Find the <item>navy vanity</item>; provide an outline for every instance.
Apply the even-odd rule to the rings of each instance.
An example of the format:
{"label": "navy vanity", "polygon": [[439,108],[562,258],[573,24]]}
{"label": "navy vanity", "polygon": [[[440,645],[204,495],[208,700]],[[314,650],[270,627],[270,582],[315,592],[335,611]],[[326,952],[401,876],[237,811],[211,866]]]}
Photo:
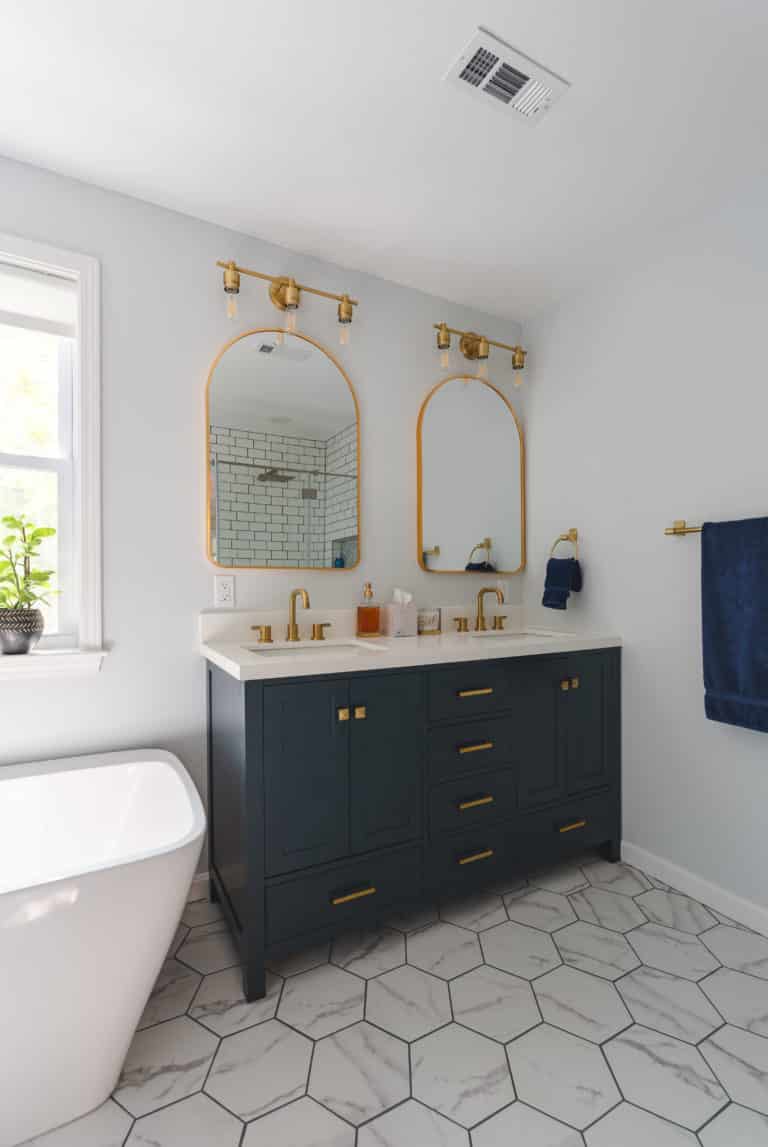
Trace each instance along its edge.
{"label": "navy vanity", "polygon": [[352,929],[370,929],[420,902],[458,896],[594,846],[617,861],[621,837],[620,762],[620,648],[599,649],[537,656],[503,657],[356,672],[242,681],[209,661],[209,799],[211,887],[239,945],[248,1000],[265,994],[265,962]]}

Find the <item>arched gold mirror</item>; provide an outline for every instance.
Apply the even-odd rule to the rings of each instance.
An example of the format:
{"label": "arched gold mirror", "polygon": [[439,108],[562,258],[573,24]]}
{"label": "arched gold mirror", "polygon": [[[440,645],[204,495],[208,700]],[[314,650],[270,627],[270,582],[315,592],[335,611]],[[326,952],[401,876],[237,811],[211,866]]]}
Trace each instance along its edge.
{"label": "arched gold mirror", "polygon": [[360,466],[358,401],[349,378],[331,353],[307,335],[261,327],[244,333],[224,345],[211,366],[206,390],[207,494],[208,556],[216,565],[228,568],[282,568],[349,569],[360,561]]}
{"label": "arched gold mirror", "polygon": [[488,381],[475,376],[459,375],[444,379],[431,390],[420,409],[417,432],[418,561],[424,570],[437,573],[492,572],[508,575],[523,571],[526,559],[525,462],[523,431],[514,409],[505,395]]}

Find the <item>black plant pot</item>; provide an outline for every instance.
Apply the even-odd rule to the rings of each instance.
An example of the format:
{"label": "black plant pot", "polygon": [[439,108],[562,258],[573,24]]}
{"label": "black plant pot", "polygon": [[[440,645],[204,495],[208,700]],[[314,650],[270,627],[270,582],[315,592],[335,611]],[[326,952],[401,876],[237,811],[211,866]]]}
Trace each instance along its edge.
{"label": "black plant pot", "polygon": [[10,608],[0,608],[0,653],[5,654],[26,654],[38,641],[44,629],[44,621],[42,613],[38,610],[32,609]]}

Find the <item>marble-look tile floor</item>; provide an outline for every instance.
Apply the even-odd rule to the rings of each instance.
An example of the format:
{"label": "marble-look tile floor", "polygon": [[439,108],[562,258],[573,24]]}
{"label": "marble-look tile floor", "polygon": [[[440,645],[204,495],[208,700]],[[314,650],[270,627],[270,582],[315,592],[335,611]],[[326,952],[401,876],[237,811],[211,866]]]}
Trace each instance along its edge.
{"label": "marble-look tile floor", "polygon": [[768,940],[630,867],[588,857],[475,896],[393,919],[377,934],[350,934],[271,965],[266,999],[249,1004],[242,997],[236,953],[217,908],[202,900],[190,904],[141,1021],[112,1100],[90,1115],[33,1142],[41,1147],[699,1147],[768,1147]]}

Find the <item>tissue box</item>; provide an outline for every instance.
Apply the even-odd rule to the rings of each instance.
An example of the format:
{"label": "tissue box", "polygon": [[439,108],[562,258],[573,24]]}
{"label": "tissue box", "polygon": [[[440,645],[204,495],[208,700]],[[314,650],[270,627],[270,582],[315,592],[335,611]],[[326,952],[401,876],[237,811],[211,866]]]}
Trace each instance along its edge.
{"label": "tissue box", "polygon": [[382,631],[385,636],[396,637],[408,637],[417,635],[417,608],[415,603],[404,604],[394,603],[388,603],[382,606]]}

